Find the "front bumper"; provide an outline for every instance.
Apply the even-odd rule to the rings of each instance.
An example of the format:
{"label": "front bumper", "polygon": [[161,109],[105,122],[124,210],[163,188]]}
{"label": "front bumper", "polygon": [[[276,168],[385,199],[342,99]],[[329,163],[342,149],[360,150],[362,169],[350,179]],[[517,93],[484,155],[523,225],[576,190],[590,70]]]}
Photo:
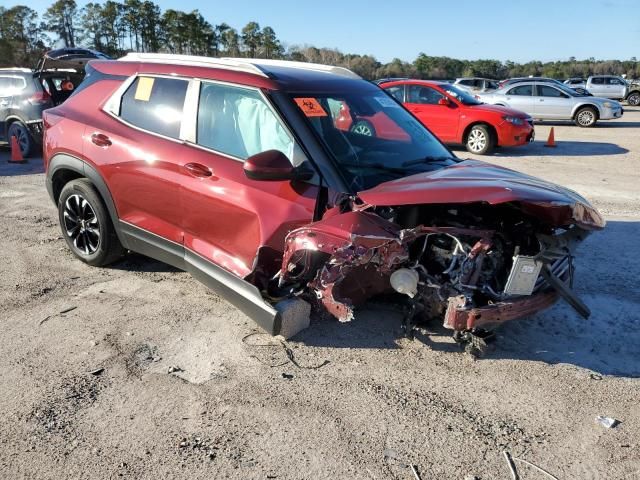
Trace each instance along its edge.
{"label": "front bumper", "polygon": [[524,145],[532,141],[535,136],[535,132],[532,123],[526,122],[522,125],[515,125],[505,121],[497,128],[498,140],[498,145],[507,147]]}
{"label": "front bumper", "polygon": [[465,297],[451,297],[445,314],[444,327],[458,331],[463,331],[497,325],[512,320],[528,316],[552,306],[558,300],[558,294],[554,291],[550,291],[509,301],[505,301],[481,307],[464,307]]}
{"label": "front bumper", "polygon": [[613,108],[602,108],[601,110],[600,119],[605,120],[609,120],[619,118],[621,118],[624,113],[624,111],[622,107],[615,107]]}

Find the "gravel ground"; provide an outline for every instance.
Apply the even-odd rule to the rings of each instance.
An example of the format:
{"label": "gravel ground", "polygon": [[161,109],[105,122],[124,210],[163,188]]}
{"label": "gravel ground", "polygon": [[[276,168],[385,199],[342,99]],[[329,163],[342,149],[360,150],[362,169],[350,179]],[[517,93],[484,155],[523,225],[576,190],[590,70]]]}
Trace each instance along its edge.
{"label": "gravel ground", "polygon": [[[414,479],[413,464],[423,479],[510,479],[503,451],[543,467],[560,479],[640,479],[640,261],[637,255],[640,221],[640,109],[628,108],[623,118],[587,130],[564,124],[555,125],[556,149],[542,147],[550,129],[546,123],[536,127],[538,142],[522,148],[506,148],[487,160],[564,184],[589,198],[609,219],[606,231],[591,236],[579,250],[577,289],[594,314],[585,322],[563,303],[532,318],[502,326],[494,352],[478,362],[461,353],[442,329],[423,330],[414,342],[401,338],[398,315],[378,304],[364,308],[350,324],[318,320],[291,341],[282,343],[258,332],[249,319],[190,277],[163,264],[134,255],[108,269],[91,268],[72,258],[61,236],[55,210],[46,193],[39,160],[20,166],[7,165],[8,151],[0,151],[0,412],[0,478],[71,478]],[[544,479],[544,475],[516,460],[522,480]],[[598,414],[616,418],[621,422],[610,430],[595,422]]]}

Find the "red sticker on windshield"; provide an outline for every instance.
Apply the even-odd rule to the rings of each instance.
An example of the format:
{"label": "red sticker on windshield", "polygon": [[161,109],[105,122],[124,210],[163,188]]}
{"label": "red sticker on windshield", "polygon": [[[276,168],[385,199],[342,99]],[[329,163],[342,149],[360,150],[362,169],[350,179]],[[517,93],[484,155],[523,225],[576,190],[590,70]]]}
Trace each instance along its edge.
{"label": "red sticker on windshield", "polygon": [[323,117],[328,115],[324,110],[318,101],[314,98],[295,98],[296,103],[306,116],[311,117]]}

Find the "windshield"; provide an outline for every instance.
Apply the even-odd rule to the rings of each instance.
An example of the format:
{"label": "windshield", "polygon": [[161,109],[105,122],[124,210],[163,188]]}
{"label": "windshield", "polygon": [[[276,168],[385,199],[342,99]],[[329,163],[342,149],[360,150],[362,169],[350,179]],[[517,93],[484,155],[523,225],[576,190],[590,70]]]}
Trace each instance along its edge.
{"label": "windshield", "polygon": [[479,105],[483,103],[477,99],[471,94],[467,91],[453,85],[441,86],[449,96],[453,97],[465,105]]}
{"label": "windshield", "polygon": [[454,164],[457,160],[426,128],[395,101],[381,90],[339,94],[308,94],[292,97],[296,104],[303,113],[312,129],[327,148],[344,176],[351,191],[355,192],[374,187],[380,183],[418,173],[432,171]]}

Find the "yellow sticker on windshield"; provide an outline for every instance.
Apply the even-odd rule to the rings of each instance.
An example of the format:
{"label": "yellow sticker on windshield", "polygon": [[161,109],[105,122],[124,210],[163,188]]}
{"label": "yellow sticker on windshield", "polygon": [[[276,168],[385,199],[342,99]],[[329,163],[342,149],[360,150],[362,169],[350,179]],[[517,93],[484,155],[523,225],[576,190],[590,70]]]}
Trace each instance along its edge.
{"label": "yellow sticker on windshield", "polygon": [[145,102],[149,101],[151,93],[154,83],[154,78],[146,77],[140,77],[138,80],[136,91],[134,96],[135,100],[145,101]]}
{"label": "yellow sticker on windshield", "polygon": [[318,101],[314,98],[295,98],[296,102],[305,115],[309,117],[323,117],[328,115],[324,110]]}

